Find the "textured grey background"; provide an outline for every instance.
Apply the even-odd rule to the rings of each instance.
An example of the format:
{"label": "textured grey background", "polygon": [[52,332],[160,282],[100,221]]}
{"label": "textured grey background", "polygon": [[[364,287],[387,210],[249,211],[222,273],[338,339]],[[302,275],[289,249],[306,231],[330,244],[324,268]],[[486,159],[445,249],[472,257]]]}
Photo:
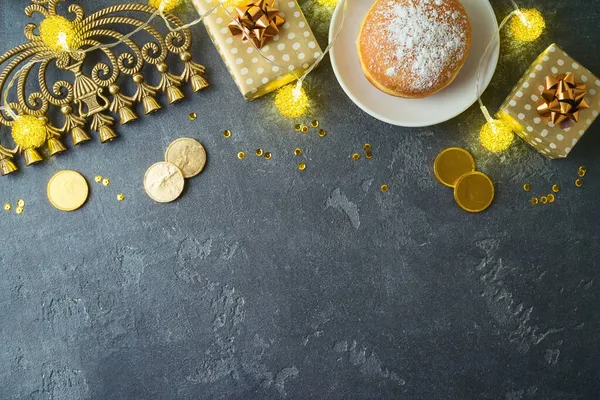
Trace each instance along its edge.
{"label": "textured grey background", "polygon": [[[486,154],[476,142],[482,118],[476,106],[450,122],[431,128],[405,129],[386,125],[361,112],[341,91],[326,60],[309,81],[316,108],[304,122],[316,117],[329,132],[326,138],[299,135],[274,113],[270,96],[248,104],[242,98],[202,27],[195,27],[194,58],[206,65],[211,88],[119,130],[121,139],[109,144],[92,143],[0,180],[0,203],[26,199],[26,214],[0,213],[0,399],[154,399],[317,398],[346,399],[389,398],[424,399],[597,399],[599,376],[598,318],[599,190],[598,125],[594,125],[566,160],[548,161],[519,140],[503,155]],[[498,71],[484,98],[494,110],[533,59],[553,40],[592,71],[599,73],[598,28],[600,5],[594,1],[528,0],[522,5],[540,7],[551,26],[539,41],[518,47],[505,39]],[[184,197],[172,204],[156,205],[143,193],[142,176],[149,165],[160,160],[168,143],[181,136],[193,136],[205,144],[210,160],[204,173],[189,181]],[[464,146],[474,153],[478,167],[496,181],[497,197],[491,209],[479,215],[466,214],[455,205],[451,192],[432,177],[432,160],[447,146]],[[77,169],[90,180],[91,196],[83,210],[64,214],[50,207],[45,192],[48,179],[60,169]],[[1,53],[23,41],[22,28],[29,20],[22,12],[26,1],[3,0],[0,10]],[[537,195],[547,193],[554,182],[564,186],[554,205],[532,207],[521,187],[527,181]],[[307,15],[324,46],[328,26],[306,0]],[[348,156],[370,141],[376,157],[354,163]],[[308,169],[300,174],[291,151],[298,146],[305,150]],[[572,186],[579,164],[590,168],[582,190]],[[509,11],[509,1],[492,0],[499,19]],[[84,1],[88,13],[117,0]],[[275,154],[270,162],[253,156],[257,146]],[[96,173],[112,178],[108,188],[92,182]],[[231,128],[234,137],[225,141],[220,132]],[[241,149],[251,155],[242,162],[235,157]],[[383,182],[391,186],[387,195],[377,189]],[[192,110],[200,116],[194,123],[186,118]],[[128,196],[123,204],[114,198],[121,191]]]}

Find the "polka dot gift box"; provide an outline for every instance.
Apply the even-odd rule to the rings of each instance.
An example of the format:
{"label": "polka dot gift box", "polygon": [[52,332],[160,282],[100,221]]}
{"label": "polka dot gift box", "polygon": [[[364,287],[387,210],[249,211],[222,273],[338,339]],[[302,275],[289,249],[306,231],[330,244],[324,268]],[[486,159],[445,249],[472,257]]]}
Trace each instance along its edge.
{"label": "polka dot gift box", "polygon": [[[299,77],[320,56],[322,52],[296,0],[276,0],[267,2],[278,10],[278,16],[284,20],[283,24],[277,26],[278,32],[273,36],[264,41],[260,50],[265,57],[286,69],[274,66],[258,54],[251,41],[243,41],[244,34],[233,35],[229,26],[232,21],[232,17],[238,17],[238,10],[232,6],[227,6],[227,12],[220,6],[204,20],[205,25],[210,36],[241,92],[247,100],[253,100],[277,89],[296,79],[289,71],[294,71]],[[194,6],[201,16],[212,9],[218,4],[219,0],[193,0]],[[255,0],[229,2],[243,8],[256,4]]]}
{"label": "polka dot gift box", "polygon": [[499,110],[497,117],[511,123],[515,132],[538,151],[550,159],[565,158],[598,116],[600,111],[600,80],[556,45],[552,43],[530,67],[512,91]]}

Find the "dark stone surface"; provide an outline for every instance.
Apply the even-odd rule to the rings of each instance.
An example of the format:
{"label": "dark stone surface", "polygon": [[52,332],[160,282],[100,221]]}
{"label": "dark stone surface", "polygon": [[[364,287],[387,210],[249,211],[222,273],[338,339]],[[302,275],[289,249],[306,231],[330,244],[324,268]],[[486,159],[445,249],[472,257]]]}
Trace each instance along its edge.
{"label": "dark stone surface", "polygon": [[[378,122],[356,108],[338,86],[327,60],[308,81],[317,107],[307,121],[316,117],[329,132],[326,138],[298,135],[274,113],[270,96],[247,104],[240,95],[203,28],[195,27],[194,58],[207,66],[210,89],[122,129],[120,139],[110,144],[91,143],[0,181],[0,203],[26,199],[26,214],[0,213],[0,282],[0,399],[113,399],[320,398],[343,399],[392,398],[421,399],[597,399],[599,382],[598,305],[599,207],[600,138],[596,123],[566,160],[549,161],[519,140],[506,154],[489,155],[476,142],[482,118],[476,106],[446,124],[430,128],[404,129]],[[597,50],[600,4],[595,1],[528,0],[522,5],[539,7],[550,25],[540,41],[518,47],[505,39],[498,72],[483,99],[494,110],[535,57],[554,41],[593,72],[600,73],[600,54]],[[141,180],[147,167],[161,159],[168,143],[181,136],[197,137],[207,148],[210,163],[203,174],[189,181],[184,197],[171,205],[156,205],[145,194]],[[496,201],[487,212],[472,216],[456,207],[451,192],[432,177],[432,160],[441,149],[461,145],[474,152],[478,167],[496,181]],[[91,196],[84,209],[64,214],[51,207],[45,195],[47,180],[60,169],[77,169],[90,180]],[[0,13],[1,53],[23,41],[25,1],[3,0]],[[530,182],[540,195],[556,182],[564,186],[555,205],[532,207],[521,187]],[[251,156],[242,162],[236,158],[238,150],[252,154],[258,146],[275,154],[271,162]],[[370,141],[375,158],[354,163],[348,156]],[[305,150],[308,169],[300,174],[292,150],[298,146]],[[573,186],[579,164],[590,168],[582,190]],[[499,19],[509,12],[509,1],[492,0]],[[88,14],[117,0],[85,1]],[[328,23],[312,19],[323,45]],[[112,179],[108,188],[92,182],[97,173]],[[235,132],[229,141],[221,136],[224,128]],[[383,182],[391,186],[387,195],[377,189]],[[194,123],[186,118],[192,110],[200,116]],[[122,204],[114,198],[121,191],[128,199]]]}

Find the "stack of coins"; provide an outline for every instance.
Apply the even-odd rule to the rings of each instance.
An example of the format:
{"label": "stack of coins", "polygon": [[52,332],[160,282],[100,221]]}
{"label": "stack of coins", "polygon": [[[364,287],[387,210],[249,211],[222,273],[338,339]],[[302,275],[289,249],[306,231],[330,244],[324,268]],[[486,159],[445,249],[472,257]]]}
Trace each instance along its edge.
{"label": "stack of coins", "polygon": [[206,152],[202,144],[191,138],[180,138],[171,143],[168,147],[165,153],[165,161],[159,162],[151,166],[146,172],[144,179],[144,187],[149,197],[158,202],[163,203],[171,202],[179,198],[183,191],[185,186],[185,179],[194,177],[200,173],[204,168],[206,164]]}
{"label": "stack of coins", "polygon": [[490,178],[483,173],[475,171],[475,163],[473,158],[469,152],[461,148],[454,147],[443,150],[436,158],[434,162],[434,173],[437,179],[444,185],[454,189],[454,198],[458,205],[463,209],[470,212],[480,212],[488,208],[492,203],[494,196],[494,186]]}

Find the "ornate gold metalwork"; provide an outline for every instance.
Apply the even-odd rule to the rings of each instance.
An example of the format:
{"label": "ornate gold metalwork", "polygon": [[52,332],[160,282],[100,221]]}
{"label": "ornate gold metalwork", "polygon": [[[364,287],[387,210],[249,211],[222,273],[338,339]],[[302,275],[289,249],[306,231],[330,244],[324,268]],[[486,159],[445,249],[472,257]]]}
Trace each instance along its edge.
{"label": "ornate gold metalwork", "polygon": [[[24,32],[28,42],[13,48],[0,57],[0,66],[4,67],[0,75],[0,93],[4,93],[5,86],[12,76],[22,69],[16,80],[15,88],[17,101],[2,105],[9,107],[17,116],[31,115],[39,118],[45,123],[47,135],[45,145],[49,157],[67,150],[62,141],[63,136],[71,134],[73,146],[92,139],[85,129],[88,122],[91,130],[97,132],[101,142],[111,141],[118,136],[112,128],[116,120],[109,112],[117,116],[121,124],[127,124],[138,118],[134,110],[135,103],[142,103],[145,115],[163,108],[155,97],[158,92],[166,92],[169,105],[185,98],[180,88],[183,83],[190,82],[194,93],[208,86],[203,77],[204,66],[193,62],[189,49],[193,41],[189,29],[173,31],[164,36],[154,26],[147,24],[140,33],[148,34],[152,38],[140,47],[136,42],[112,28],[118,26],[130,31],[142,26],[157,9],[145,4],[125,4],[110,6],[86,17],[81,5],[71,4],[67,11],[75,17],[70,20],[77,33],[76,47],[61,52],[50,49],[36,32],[37,26],[32,23],[25,25]],[[24,156],[26,166],[43,160],[38,148],[23,148],[15,143],[12,148],[0,145],[0,175],[6,175],[18,170],[14,157],[18,154]],[[57,17],[57,4],[65,0],[31,0],[31,4],[25,8],[25,14],[30,17],[36,13],[42,14],[44,18]],[[49,87],[47,80],[47,72],[51,66],[74,74],[73,82],[58,80]],[[153,65],[159,73],[160,81],[154,86],[147,83],[142,70],[145,65]],[[87,54],[99,53],[106,59],[95,64],[88,76],[83,69]],[[166,59],[170,53],[177,55],[183,65],[182,73],[178,76],[171,71]],[[135,93],[130,96],[124,94],[118,82],[121,76],[129,76],[135,87]],[[38,69],[37,80],[38,90],[26,96],[29,75],[36,65]],[[62,127],[53,126],[47,116],[51,107],[59,109],[63,119]],[[14,122],[10,112],[0,112],[0,126],[12,127]],[[174,15],[165,13],[167,20],[174,26],[181,27],[184,23]],[[119,47],[109,48],[101,44],[122,41]],[[139,13],[145,17],[139,19],[118,14]],[[127,49],[117,55],[113,49]],[[90,47],[96,50],[86,52]]]}

